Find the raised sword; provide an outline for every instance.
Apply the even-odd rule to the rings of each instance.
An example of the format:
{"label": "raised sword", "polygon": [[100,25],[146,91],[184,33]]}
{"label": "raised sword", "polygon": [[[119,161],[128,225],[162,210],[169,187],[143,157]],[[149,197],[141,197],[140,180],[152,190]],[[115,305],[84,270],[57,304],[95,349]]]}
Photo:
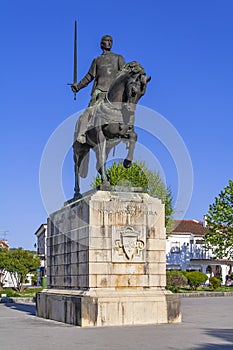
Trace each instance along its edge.
{"label": "raised sword", "polygon": [[[72,85],[77,83],[77,22],[75,19],[74,26],[74,50],[73,67],[73,82],[72,84],[68,83],[68,85],[72,86]],[[76,92],[72,92],[74,93],[74,100],[76,100]]]}

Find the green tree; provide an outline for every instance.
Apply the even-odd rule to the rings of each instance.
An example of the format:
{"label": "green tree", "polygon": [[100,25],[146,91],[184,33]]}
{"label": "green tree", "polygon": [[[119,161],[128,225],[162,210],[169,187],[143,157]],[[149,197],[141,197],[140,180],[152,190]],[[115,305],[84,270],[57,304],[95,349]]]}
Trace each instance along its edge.
{"label": "green tree", "polygon": [[[159,198],[165,206],[165,223],[167,234],[171,233],[173,225],[173,221],[172,217],[174,210],[173,205],[173,201],[172,192],[170,187],[166,187],[160,175],[156,170],[152,170],[145,167],[145,174],[147,178],[148,182],[147,192],[150,196]],[[143,166],[143,162],[141,165]]]}
{"label": "green tree", "polygon": [[8,251],[9,255],[9,259],[7,269],[13,278],[11,279],[15,282],[15,286],[14,286],[17,291],[21,292],[23,291],[25,282],[26,282],[27,274],[32,273],[36,273],[40,265],[40,259],[32,252],[30,252],[21,248],[16,249]]}
{"label": "green tree", "polygon": [[[166,187],[159,173],[155,170],[151,170],[142,162],[134,162],[130,168],[125,168],[122,163],[118,163],[114,162],[107,170],[107,174],[111,185],[116,186],[116,185],[121,186],[142,187],[142,190],[150,195],[150,196],[159,198],[165,206],[165,225],[167,230],[167,234],[171,232],[172,224],[172,215],[174,211],[172,201],[172,192],[170,188]],[[93,188],[97,187],[101,185],[101,180],[99,174],[92,184]]]}
{"label": "green tree", "polygon": [[215,199],[215,201],[211,206],[210,204],[209,210],[206,216],[207,227],[208,231],[205,236],[204,239],[208,248],[211,248],[216,258],[226,258],[230,259],[233,258],[233,181],[229,179],[229,184],[225,187]]}

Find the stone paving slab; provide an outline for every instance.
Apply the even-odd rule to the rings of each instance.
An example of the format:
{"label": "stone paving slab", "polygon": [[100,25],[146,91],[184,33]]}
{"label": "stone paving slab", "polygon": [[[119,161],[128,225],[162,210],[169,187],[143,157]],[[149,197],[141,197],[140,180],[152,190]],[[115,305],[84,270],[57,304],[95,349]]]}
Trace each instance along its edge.
{"label": "stone paving slab", "polygon": [[8,304],[0,304],[0,337],[1,341],[0,346],[0,350],[39,350],[43,349],[50,350],[117,350],[121,349],[134,350],[227,350],[233,350],[233,297],[230,296],[226,298],[221,297],[189,298],[182,299],[182,304],[183,320],[182,324],[173,324],[154,326],[109,327],[97,328],[81,328],[64,324],[49,320],[40,319],[35,316],[35,306],[32,304],[12,303]]}

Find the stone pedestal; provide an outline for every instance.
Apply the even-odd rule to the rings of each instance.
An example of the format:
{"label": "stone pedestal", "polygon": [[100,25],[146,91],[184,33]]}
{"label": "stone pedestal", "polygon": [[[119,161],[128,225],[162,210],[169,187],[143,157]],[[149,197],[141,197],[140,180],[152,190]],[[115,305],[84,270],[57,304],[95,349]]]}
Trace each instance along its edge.
{"label": "stone pedestal", "polygon": [[48,220],[47,261],[47,289],[37,295],[37,316],[81,326],[99,326],[145,324],[155,324],[181,321],[179,297],[165,290],[166,280],[166,237],[164,223],[164,205],[157,199],[133,189],[126,191],[122,188],[115,188],[110,191],[92,191],[84,195],[81,199],[66,205],[61,209],[50,215]]}

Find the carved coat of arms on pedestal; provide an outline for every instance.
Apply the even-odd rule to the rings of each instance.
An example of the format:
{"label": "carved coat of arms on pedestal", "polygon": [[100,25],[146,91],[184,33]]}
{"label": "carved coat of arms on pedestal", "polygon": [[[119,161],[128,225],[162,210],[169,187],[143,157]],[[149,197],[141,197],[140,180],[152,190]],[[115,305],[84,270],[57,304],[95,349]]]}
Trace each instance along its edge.
{"label": "carved coat of arms on pedestal", "polygon": [[112,261],[115,262],[143,262],[145,258],[144,256],[145,240],[144,235],[137,231],[131,226],[127,226],[122,228],[115,231],[113,235],[113,242]]}

